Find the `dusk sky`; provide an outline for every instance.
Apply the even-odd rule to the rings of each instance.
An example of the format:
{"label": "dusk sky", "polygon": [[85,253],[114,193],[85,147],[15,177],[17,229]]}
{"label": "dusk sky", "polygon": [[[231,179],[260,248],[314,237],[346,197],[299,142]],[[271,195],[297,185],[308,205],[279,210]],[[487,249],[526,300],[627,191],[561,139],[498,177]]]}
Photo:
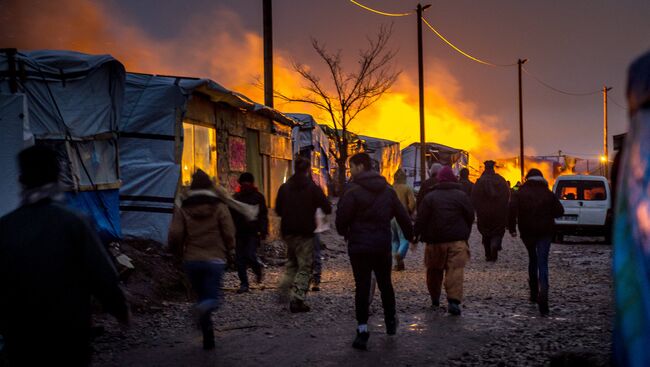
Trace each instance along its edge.
{"label": "dusk sky", "polygon": [[[261,36],[262,6],[258,0],[196,0],[174,1],[146,0],[103,0],[99,2],[65,0],[56,8],[46,2],[0,0],[0,5],[8,11],[1,15],[0,46],[26,48],[67,48],[96,53],[110,53],[124,61],[130,70],[208,77],[233,89],[244,88],[261,73],[262,48],[255,36]],[[525,68],[549,84],[571,92],[597,91],[605,84],[614,88],[609,94],[615,103],[625,105],[625,83],[627,67],[632,60],[650,48],[650,3],[646,0],[618,0],[527,1],[515,0],[483,1],[458,0],[433,3],[424,15],[441,33],[463,50],[481,59],[500,64],[514,64],[518,58],[528,58]],[[322,71],[322,65],[310,45],[310,36],[322,41],[334,50],[341,48],[346,64],[353,68],[358,50],[365,46],[365,37],[374,34],[381,24],[395,24],[391,47],[398,50],[395,66],[404,72],[391,102],[369,111],[351,128],[361,133],[378,135],[408,143],[418,138],[417,101],[416,16],[393,18],[370,13],[345,0],[274,0],[274,44],[277,56],[284,60],[277,62],[276,79],[290,78],[290,62],[296,60]],[[491,67],[476,63],[457,53],[425,28],[424,35],[427,117],[428,129],[428,140],[484,151],[482,155],[515,155],[518,147],[517,67]],[[550,91],[525,74],[523,82],[525,136],[528,153],[547,154],[562,150],[567,153],[593,158],[602,152],[602,94],[578,97]],[[363,0],[363,4],[388,12],[405,12],[415,8],[416,2],[381,0]],[[626,111],[614,103],[609,103],[610,134],[623,133],[627,127]],[[386,110],[399,104],[399,98],[412,107],[409,111],[391,116]],[[493,141],[497,146],[485,147],[482,142],[464,144],[464,135],[469,139]],[[278,106],[288,112],[300,112],[300,106]],[[467,124],[472,129],[455,131],[455,124]],[[236,51],[238,43],[249,52]],[[146,58],[157,58],[157,62],[147,63]],[[146,49],[129,55],[132,49]]]}

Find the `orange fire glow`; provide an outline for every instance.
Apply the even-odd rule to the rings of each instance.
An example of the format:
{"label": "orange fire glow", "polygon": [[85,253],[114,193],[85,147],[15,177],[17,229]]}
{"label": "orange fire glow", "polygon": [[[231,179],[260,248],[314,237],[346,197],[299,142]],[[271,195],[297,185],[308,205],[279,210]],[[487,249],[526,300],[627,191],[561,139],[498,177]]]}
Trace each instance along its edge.
{"label": "orange fire glow", "polygon": [[[128,23],[128,17],[88,0],[63,0],[55,2],[25,0],[11,2],[1,18],[7,29],[0,29],[0,44],[10,47],[33,49],[67,49],[96,54],[109,53],[124,63],[128,71],[210,78],[257,101],[263,101],[263,91],[254,85],[257,77],[263,73],[262,38],[244,28],[238,15],[228,10],[221,9],[207,15],[197,12],[196,19],[186,19],[181,23],[173,25],[180,30],[172,37],[161,40],[150,36],[136,24]],[[442,63],[436,61],[427,63],[425,99],[426,140],[468,150],[472,156],[470,165],[477,170],[479,161],[512,155],[502,149],[508,133],[499,127],[496,117],[479,115],[475,105],[463,99],[461,86]],[[350,128],[357,133],[398,141],[405,147],[413,142],[419,141],[419,122],[417,92],[417,82],[404,72],[391,91],[378,102],[360,115]],[[291,56],[281,50],[275,50],[275,87],[282,91],[299,91],[303,83],[291,68]],[[309,106],[278,104],[278,108],[286,111],[313,113],[325,124],[327,119]],[[515,182],[515,174],[508,173],[508,177]],[[322,65],[311,65],[318,69]],[[348,55],[355,55],[352,49]]]}

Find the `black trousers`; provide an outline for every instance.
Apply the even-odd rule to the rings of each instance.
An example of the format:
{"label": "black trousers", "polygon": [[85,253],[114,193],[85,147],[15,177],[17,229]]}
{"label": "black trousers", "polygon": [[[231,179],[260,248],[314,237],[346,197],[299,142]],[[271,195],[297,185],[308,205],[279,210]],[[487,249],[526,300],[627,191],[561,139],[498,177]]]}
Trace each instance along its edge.
{"label": "black trousers", "polygon": [[356,317],[359,324],[367,324],[369,315],[369,301],[372,273],[374,272],[378,287],[381,293],[382,304],[384,311],[385,320],[390,320],[394,319],[396,314],[395,295],[391,280],[392,260],[392,254],[389,252],[385,254],[350,254],[350,258],[355,282],[355,301]]}
{"label": "black trousers", "polygon": [[248,266],[250,266],[254,273],[258,276],[261,272],[261,266],[257,259],[257,249],[260,244],[260,237],[252,233],[252,235],[238,235],[236,238],[236,259],[235,259],[238,275],[240,280],[241,286],[248,287],[249,283],[247,271]]}

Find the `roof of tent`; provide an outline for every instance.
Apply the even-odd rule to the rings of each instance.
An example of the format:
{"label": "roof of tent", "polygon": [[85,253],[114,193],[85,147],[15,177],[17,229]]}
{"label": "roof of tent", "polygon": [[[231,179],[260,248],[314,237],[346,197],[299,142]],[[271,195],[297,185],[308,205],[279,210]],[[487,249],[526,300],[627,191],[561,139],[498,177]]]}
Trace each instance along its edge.
{"label": "roof of tent", "polygon": [[183,93],[188,95],[195,91],[200,92],[208,96],[212,102],[222,102],[234,107],[253,112],[285,125],[292,127],[297,125],[296,121],[277,110],[264,105],[259,104],[242,94],[228,89],[216,82],[210,79],[175,76],[158,75],[135,73],[128,73],[134,77],[149,78],[152,83],[165,84],[177,84],[183,91]]}
{"label": "roof of tent", "polygon": [[[429,142],[425,143],[428,149],[434,149],[442,152],[449,153],[457,153],[466,152],[464,150],[447,146],[442,144],[436,143]],[[412,143],[412,144],[408,146],[405,150],[411,148],[411,147],[415,148],[421,145],[419,144],[421,143]]]}
{"label": "roof of tent", "polygon": [[[116,131],[122,104],[125,74],[124,66],[110,55],[91,55],[70,51],[47,50],[29,51],[18,51],[6,49],[0,55],[0,79],[9,83],[0,83],[0,91],[13,92],[17,85],[26,90],[29,98],[30,129],[37,138],[64,139],[69,136],[74,138],[89,137]],[[30,80],[34,82],[23,83]]]}

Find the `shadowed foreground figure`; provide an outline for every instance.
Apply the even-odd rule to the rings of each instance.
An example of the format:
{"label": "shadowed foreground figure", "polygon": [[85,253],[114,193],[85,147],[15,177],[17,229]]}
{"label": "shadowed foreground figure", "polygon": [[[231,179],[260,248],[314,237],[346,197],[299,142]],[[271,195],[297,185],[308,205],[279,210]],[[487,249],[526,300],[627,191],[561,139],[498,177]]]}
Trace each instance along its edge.
{"label": "shadowed foreground figure", "polygon": [[91,296],[95,297],[107,312],[112,314],[122,322],[129,322],[129,312],[124,295],[118,284],[117,274],[107,253],[94,231],[83,218],[67,209],[59,202],[62,197],[58,184],[59,166],[55,152],[43,146],[33,146],[22,151],[18,157],[23,189],[21,207],[0,219],[0,334],[4,336],[10,366],[88,366],[90,361]]}
{"label": "shadowed foreground figure", "polygon": [[175,210],[170,228],[168,242],[171,249],[183,259],[183,267],[198,298],[198,303],[194,305],[193,311],[203,335],[203,348],[209,350],[215,347],[213,324],[211,318],[212,312],[218,308],[220,303],[222,279],[226,268],[226,259],[235,246],[235,227],[228,207],[218,198],[210,177],[203,171],[199,169],[192,177],[192,181],[187,196],[182,202],[181,208]]}
{"label": "shadowed foreground figure", "polygon": [[406,238],[413,242],[413,234],[411,220],[406,210],[399,200],[395,192],[382,176],[371,170],[371,160],[367,153],[359,153],[349,159],[352,180],[339,202],[336,219],[336,226],[338,233],[345,237],[348,245],[348,252],[355,282],[355,306],[358,325],[356,338],[353,343],[353,348],[366,349],[369,336],[368,326],[369,300],[372,273],[374,273],[380,290],[387,334],[392,335],[396,333],[397,323],[395,304],[395,296],[391,278],[392,257],[391,252],[391,220],[395,218]]}
{"label": "shadowed foreground figure", "polygon": [[484,162],[485,168],[484,172],[474,185],[472,189],[472,203],[476,211],[477,223],[478,229],[482,236],[482,241],[485,251],[485,257],[487,262],[495,262],[498,258],[498,253],[502,248],[502,242],[508,219],[508,206],[510,194],[510,190],[509,186],[504,178],[495,172],[495,161],[488,160]]}

